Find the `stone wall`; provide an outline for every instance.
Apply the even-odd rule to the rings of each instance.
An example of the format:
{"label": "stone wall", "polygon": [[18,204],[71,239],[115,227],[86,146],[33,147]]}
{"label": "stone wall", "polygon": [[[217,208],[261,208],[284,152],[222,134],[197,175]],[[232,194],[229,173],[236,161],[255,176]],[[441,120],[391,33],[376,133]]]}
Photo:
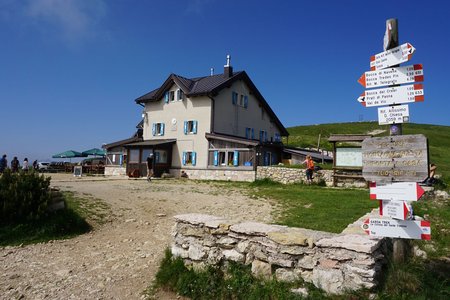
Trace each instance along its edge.
{"label": "stone wall", "polygon": [[235,223],[226,219],[214,216],[198,214],[187,214],[175,216],[176,223],[173,230],[174,242],[170,250],[174,256],[183,258],[186,265],[190,265],[195,268],[202,268],[208,264],[218,265],[226,261],[234,261],[251,266],[253,274],[267,278],[274,276],[280,281],[294,281],[301,278],[332,294],[340,294],[347,290],[356,290],[362,288],[372,289],[378,284],[377,280],[386,261],[385,256],[387,249],[386,239],[374,239],[364,235],[352,234],[336,234],[297,228],[251,222]]}
{"label": "stone wall", "polygon": [[126,176],[126,169],[125,167],[115,166],[107,166],[109,165],[105,166],[104,175],[111,176]]}
{"label": "stone wall", "polygon": [[184,170],[176,169],[171,169],[169,173],[178,179],[181,175],[181,171],[184,171],[190,179],[205,180],[212,180],[235,181],[240,181],[253,182],[255,179],[255,171],[249,170],[229,170],[223,169],[225,170],[213,169],[182,169]]}
{"label": "stone wall", "polygon": [[[303,168],[296,169],[298,168],[273,167],[269,166],[257,166],[256,179],[263,179],[268,178],[274,181],[286,184],[301,183],[306,181],[306,170]],[[314,173],[314,177],[313,181],[317,182],[320,180],[324,180],[327,186],[332,186],[332,170],[321,170]]]}

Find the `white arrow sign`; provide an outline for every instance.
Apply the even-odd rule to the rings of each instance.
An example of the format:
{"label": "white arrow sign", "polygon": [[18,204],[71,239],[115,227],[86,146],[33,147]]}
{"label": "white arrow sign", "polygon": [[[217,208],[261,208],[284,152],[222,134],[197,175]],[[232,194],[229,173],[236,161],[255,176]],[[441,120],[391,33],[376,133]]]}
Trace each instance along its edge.
{"label": "white arrow sign", "polygon": [[407,61],[411,59],[412,55],[415,51],[415,49],[409,42],[404,44],[386,51],[382,52],[371,57],[370,66],[372,71],[382,69],[402,63]]}
{"label": "white arrow sign", "polygon": [[381,183],[372,182],[369,184],[370,188],[370,199],[375,200],[380,200],[403,201],[417,201],[421,198],[425,191],[417,182],[407,182]]}
{"label": "white arrow sign", "polygon": [[365,220],[362,226],[362,228],[368,235],[373,236],[386,237],[397,238],[414,239],[431,240],[431,230],[429,221],[396,220],[392,219],[381,219],[371,218]]}
{"label": "white arrow sign", "polygon": [[367,107],[389,105],[406,103],[424,101],[424,93],[422,84],[416,84],[412,85],[407,85],[387,88],[367,90],[361,94],[361,96],[357,99],[362,105]]}
{"label": "white arrow sign", "polygon": [[412,207],[408,202],[404,201],[398,201],[380,200],[380,207],[379,211],[381,216],[390,217],[396,219],[403,220],[407,220],[411,218],[413,212]]}
{"label": "white arrow sign", "polygon": [[406,66],[394,68],[390,68],[379,70],[366,72],[359,78],[358,82],[362,85],[367,88],[372,88],[384,86],[400,84],[418,82],[424,81],[423,68],[422,64],[416,64],[414,65]]}
{"label": "white arrow sign", "polygon": [[378,110],[378,119],[379,125],[381,125],[407,123],[409,122],[409,106],[407,105],[400,105],[396,106],[384,107],[379,107]]}

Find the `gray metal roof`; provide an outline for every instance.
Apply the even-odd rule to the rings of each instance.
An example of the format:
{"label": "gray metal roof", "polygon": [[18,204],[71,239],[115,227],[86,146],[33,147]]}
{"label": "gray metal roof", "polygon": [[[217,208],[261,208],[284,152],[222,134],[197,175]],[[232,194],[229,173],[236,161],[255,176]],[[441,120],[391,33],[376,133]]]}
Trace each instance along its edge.
{"label": "gray metal roof", "polygon": [[225,74],[219,74],[210,76],[198,77],[189,79],[175,74],[171,74],[160,87],[136,99],[135,102],[139,104],[156,101],[160,101],[163,97],[164,93],[175,83],[180,87],[187,96],[191,97],[196,96],[207,95],[213,97],[222,89],[231,86],[232,83],[238,80],[242,80],[246,82],[250,89],[261,104],[266,110],[274,122],[279,127],[281,136],[288,136],[289,134],[286,129],[251,80],[245,71],[233,72],[232,76],[226,78]]}

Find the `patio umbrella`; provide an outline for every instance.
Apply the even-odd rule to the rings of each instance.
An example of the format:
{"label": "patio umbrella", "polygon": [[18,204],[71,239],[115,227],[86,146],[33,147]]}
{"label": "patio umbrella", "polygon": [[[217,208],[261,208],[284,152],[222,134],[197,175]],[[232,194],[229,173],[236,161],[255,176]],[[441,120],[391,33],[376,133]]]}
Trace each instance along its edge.
{"label": "patio umbrella", "polygon": [[85,156],[89,155],[100,156],[104,156],[106,155],[106,151],[102,149],[96,148],[92,148],[94,149],[87,150],[82,152],[82,154],[87,155]]}
{"label": "patio umbrella", "polygon": [[67,151],[53,155],[52,158],[70,158],[83,157],[87,157],[87,154],[84,154],[76,151],[70,150]]}

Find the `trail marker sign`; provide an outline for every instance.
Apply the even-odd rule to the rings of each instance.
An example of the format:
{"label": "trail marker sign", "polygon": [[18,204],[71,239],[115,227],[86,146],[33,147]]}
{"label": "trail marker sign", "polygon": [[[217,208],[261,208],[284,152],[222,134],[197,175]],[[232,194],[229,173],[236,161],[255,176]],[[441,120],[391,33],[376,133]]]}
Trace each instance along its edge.
{"label": "trail marker sign", "polygon": [[366,181],[381,182],[392,182],[397,181],[420,182],[427,178],[429,172],[428,159],[428,145],[426,137],[420,133],[416,135],[409,135],[391,136],[371,138],[366,138],[362,143],[362,158],[363,164],[362,175]]}
{"label": "trail marker sign", "polygon": [[363,230],[369,235],[372,236],[414,239],[431,240],[431,233],[430,222],[426,221],[399,220],[389,219],[379,218],[381,219],[374,218],[370,218],[365,220],[362,226]]}
{"label": "trail marker sign", "polygon": [[424,101],[424,93],[422,84],[414,84],[412,85],[408,85],[376,89],[367,90],[360,95],[357,100],[364,106],[368,107],[399,104],[414,102]]}
{"label": "trail marker sign", "polygon": [[380,70],[372,71],[365,72],[358,80],[359,83],[366,88],[372,88],[386,86],[390,85],[403,84],[407,83],[420,82],[424,81],[423,67],[422,64],[416,64],[414,65],[406,66],[394,68],[389,68]]}
{"label": "trail marker sign", "polygon": [[399,46],[372,56],[370,60],[370,66],[372,71],[382,69],[402,63],[407,61],[411,59],[412,55],[415,51],[415,49],[410,43],[406,43]]}
{"label": "trail marker sign", "polygon": [[407,220],[411,218],[412,216],[412,206],[405,201],[398,201],[380,200],[380,206],[379,208],[380,216],[390,217],[396,219],[403,220]]}
{"label": "trail marker sign", "polygon": [[396,124],[408,123],[409,121],[409,106],[407,105],[397,105],[395,106],[383,107],[379,107],[378,110],[378,119],[379,125]]}
{"label": "trail marker sign", "polygon": [[370,190],[370,199],[375,200],[380,200],[403,201],[418,201],[422,196],[425,192],[423,188],[416,182],[407,182],[381,183],[372,182],[369,184]]}

